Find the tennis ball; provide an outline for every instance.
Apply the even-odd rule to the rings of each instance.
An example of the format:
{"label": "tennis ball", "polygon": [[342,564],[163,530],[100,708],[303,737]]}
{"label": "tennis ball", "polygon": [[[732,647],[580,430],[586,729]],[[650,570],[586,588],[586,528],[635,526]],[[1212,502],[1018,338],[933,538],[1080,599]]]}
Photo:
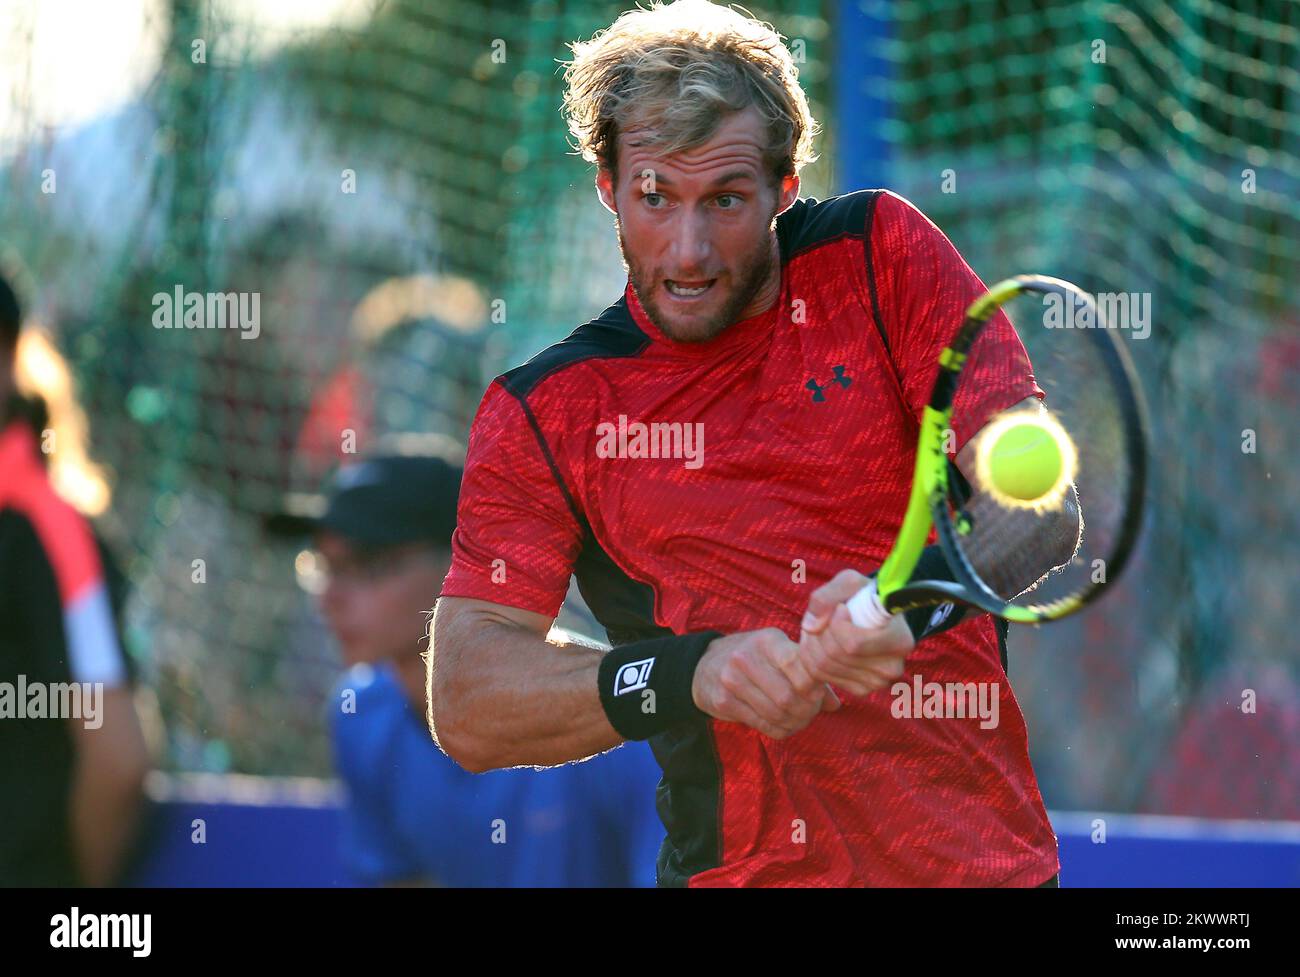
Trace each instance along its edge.
{"label": "tennis ball", "polygon": [[1030,418],[1009,426],[997,436],[990,449],[988,460],[988,476],[995,490],[1011,498],[1026,502],[1033,502],[1048,494],[1060,481],[1064,462],[1063,454],[1055,432],[1045,425]]}

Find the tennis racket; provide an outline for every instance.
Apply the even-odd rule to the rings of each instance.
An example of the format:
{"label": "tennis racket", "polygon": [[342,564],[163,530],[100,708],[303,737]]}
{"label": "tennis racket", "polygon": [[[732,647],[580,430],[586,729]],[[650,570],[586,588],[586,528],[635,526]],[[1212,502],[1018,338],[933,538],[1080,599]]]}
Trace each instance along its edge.
{"label": "tennis racket", "polygon": [[[871,582],[846,603],[857,627],[883,628],[894,614],[925,606],[952,604],[976,608],[1017,623],[1034,624],[1066,617],[1091,604],[1115,584],[1130,557],[1140,528],[1146,475],[1146,411],[1130,358],[1112,324],[1103,320],[1093,297],[1067,281],[1041,276],[1019,276],[998,283],[969,306],[962,327],[940,357],[938,375],[922,420],[909,503],[892,550]],[[969,364],[978,357],[981,332],[1000,310],[1017,319],[1026,306],[1032,307],[1018,329],[1052,420],[1058,422],[1073,449],[1072,482],[1055,502],[1035,509],[999,501],[984,485],[969,486],[948,460],[954,405]],[[1037,519],[1049,519],[1061,505],[1078,505],[1083,528],[1073,557],[1020,596],[999,594],[985,577],[998,560],[1015,559],[1016,544]],[[911,579],[933,528],[953,579]]]}

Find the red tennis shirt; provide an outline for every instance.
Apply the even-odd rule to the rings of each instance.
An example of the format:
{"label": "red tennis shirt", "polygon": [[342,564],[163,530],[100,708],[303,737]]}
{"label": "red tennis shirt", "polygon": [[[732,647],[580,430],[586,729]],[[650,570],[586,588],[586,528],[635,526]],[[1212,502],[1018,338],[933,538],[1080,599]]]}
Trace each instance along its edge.
{"label": "red tennis shirt", "polygon": [[[707,630],[731,633],[775,626],[797,641],[810,593],[845,567],[872,572],[888,553],[907,504],[919,422],[943,349],[983,285],[940,230],[909,202],[887,191],[862,191],[822,201],[802,199],[776,220],[782,266],[781,295],[773,307],[702,343],[676,343],[650,322],[629,283],[620,302],[489,386],[473,424],[445,595],[474,598],[554,616],[572,576],[613,643]],[[977,683],[998,702],[996,726],[988,718],[910,718],[897,685],[859,698],[840,691],[845,708],[778,742],[740,724],[709,719],[683,725],[650,741],[664,772],[657,803],[668,833],[657,865],[660,885],[905,885],[1034,886],[1058,872],[1056,843],[1030,763],[1026,727],[1005,673],[1005,629],[984,614],[918,643],[901,681],[929,696],[930,683]],[[1038,392],[1022,343],[1001,315],[977,342],[957,397],[953,424],[958,448],[994,413]]]}

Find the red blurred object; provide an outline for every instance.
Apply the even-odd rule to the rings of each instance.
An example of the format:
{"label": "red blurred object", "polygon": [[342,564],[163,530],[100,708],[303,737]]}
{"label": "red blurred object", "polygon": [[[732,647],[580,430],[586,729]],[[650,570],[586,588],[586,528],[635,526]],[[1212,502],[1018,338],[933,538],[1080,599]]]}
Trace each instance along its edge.
{"label": "red blurred object", "polygon": [[[1165,754],[1167,759],[1152,777],[1142,810],[1151,813],[1206,817],[1278,820],[1300,820],[1300,688],[1283,669],[1269,667],[1265,673],[1224,679],[1207,691],[1189,712]],[[1243,711],[1244,692],[1249,689],[1255,692],[1254,712]]]}
{"label": "red blurred object", "polygon": [[354,445],[359,454],[362,446],[369,443],[372,425],[369,407],[372,399],[369,383],[360,369],[354,366],[345,366],[337,370],[313,396],[294,448],[295,461],[313,488],[341,461],[351,456],[343,453],[343,436],[346,431],[354,432]]}

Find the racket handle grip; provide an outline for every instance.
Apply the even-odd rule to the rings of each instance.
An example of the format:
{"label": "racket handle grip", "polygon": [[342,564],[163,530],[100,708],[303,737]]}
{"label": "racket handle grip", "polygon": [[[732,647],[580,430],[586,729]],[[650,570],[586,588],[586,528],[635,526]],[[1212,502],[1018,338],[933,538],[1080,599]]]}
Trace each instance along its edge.
{"label": "racket handle grip", "polygon": [[861,628],[878,630],[887,627],[893,616],[883,605],[878,595],[876,579],[872,578],[868,583],[846,602],[846,607],[855,626]]}

